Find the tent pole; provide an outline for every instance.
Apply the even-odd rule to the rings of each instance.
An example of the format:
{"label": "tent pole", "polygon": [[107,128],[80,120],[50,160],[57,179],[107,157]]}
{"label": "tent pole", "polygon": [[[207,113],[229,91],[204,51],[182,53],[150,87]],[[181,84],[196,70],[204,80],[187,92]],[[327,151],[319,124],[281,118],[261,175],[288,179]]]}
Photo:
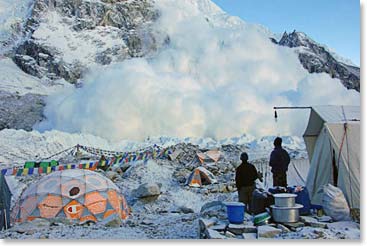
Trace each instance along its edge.
{"label": "tent pole", "polygon": [[293,106],[279,107],[275,106],[273,107],[274,111],[274,117],[276,121],[278,117],[277,111],[275,110],[280,109],[312,109],[312,107],[310,106],[295,106],[291,107]]}

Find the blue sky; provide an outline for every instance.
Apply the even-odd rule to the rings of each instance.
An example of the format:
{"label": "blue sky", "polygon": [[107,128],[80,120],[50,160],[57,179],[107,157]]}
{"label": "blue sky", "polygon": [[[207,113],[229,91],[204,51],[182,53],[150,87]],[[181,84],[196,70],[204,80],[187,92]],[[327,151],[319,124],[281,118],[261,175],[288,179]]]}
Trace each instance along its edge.
{"label": "blue sky", "polygon": [[318,43],[325,44],[330,48],[343,57],[347,58],[359,66],[360,62],[360,0],[260,0],[212,0],[225,11],[231,15],[239,16],[244,20],[248,22],[261,24],[267,27],[273,32],[277,33],[290,32],[295,30],[304,32]]}

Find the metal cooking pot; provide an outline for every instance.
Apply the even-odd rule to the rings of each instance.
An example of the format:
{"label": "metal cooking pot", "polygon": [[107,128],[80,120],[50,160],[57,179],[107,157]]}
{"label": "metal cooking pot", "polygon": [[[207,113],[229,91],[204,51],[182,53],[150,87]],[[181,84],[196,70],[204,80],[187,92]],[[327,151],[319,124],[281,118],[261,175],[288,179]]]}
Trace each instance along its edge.
{"label": "metal cooking pot", "polygon": [[276,222],[290,223],[297,222],[299,219],[299,209],[303,207],[303,205],[297,204],[296,203],[294,207],[278,207],[274,205],[271,205],[273,220]]}
{"label": "metal cooking pot", "polygon": [[273,194],[273,195],[275,199],[275,206],[280,207],[294,207],[295,205],[295,199],[297,196],[296,194],[282,193],[278,194]]}

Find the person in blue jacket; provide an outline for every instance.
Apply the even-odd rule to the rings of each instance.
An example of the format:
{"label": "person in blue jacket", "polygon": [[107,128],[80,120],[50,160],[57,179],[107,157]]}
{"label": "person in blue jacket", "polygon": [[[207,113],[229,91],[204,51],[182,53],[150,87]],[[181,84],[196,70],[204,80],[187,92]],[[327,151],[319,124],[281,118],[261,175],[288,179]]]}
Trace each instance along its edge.
{"label": "person in blue jacket", "polygon": [[287,187],[287,178],[286,173],[288,170],[288,166],[290,162],[290,158],[288,152],[284,149],[282,147],[282,140],[280,137],[276,137],[274,141],[274,150],[271,152],[269,164],[271,168],[271,171],[273,175],[273,187],[279,186],[283,187]]}

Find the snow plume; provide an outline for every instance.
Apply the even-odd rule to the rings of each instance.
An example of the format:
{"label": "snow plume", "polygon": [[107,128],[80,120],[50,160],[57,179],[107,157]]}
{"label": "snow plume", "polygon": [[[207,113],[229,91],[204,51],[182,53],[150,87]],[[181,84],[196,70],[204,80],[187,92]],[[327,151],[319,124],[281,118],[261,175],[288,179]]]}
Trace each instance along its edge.
{"label": "snow plume", "polygon": [[229,21],[228,16],[219,11],[215,11],[211,14],[199,9],[208,5],[193,4],[197,1],[175,1],[161,0],[156,3],[162,14],[155,25],[158,40],[163,40],[168,36],[170,41],[152,58],[136,58],[106,66],[93,68],[84,78],[85,84],[83,88],[66,90],[61,94],[50,97],[45,112],[48,120],[37,126],[38,130],[56,129],[71,132],[89,133],[113,140],[128,139],[140,140],[149,136],[208,137],[219,139],[248,133],[255,136],[274,135],[301,135],[307,123],[308,112],[281,112],[278,123],[274,122],[272,106],[312,105],[321,104],[359,104],[359,93],[345,89],[338,80],[332,79],[327,74],[310,74],[303,69],[295,53],[291,49],[274,45],[262,30],[251,27],[244,22]]}

